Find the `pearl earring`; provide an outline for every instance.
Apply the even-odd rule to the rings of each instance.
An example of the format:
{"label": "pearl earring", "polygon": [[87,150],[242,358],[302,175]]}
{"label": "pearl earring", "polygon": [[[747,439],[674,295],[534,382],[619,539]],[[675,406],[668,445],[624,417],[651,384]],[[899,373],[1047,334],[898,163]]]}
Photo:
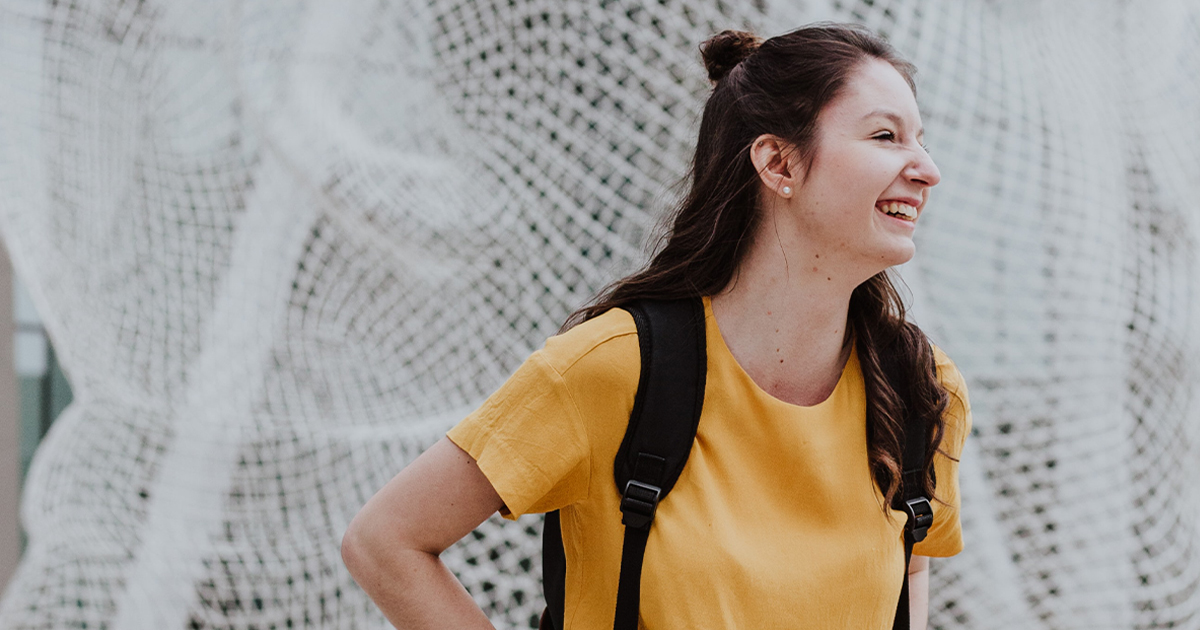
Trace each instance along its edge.
{"label": "pearl earring", "polygon": [[783,194],[788,195],[792,194],[791,193],[791,188],[787,186],[784,186],[782,190]]}

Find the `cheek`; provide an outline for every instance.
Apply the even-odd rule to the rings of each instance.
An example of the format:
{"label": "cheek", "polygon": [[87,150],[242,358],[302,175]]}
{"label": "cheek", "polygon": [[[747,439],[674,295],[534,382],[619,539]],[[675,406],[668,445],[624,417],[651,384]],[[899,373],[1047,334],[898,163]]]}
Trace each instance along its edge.
{"label": "cheek", "polygon": [[875,203],[895,178],[878,167],[863,160],[847,160],[835,169],[831,168],[823,188],[827,203],[832,206],[839,208],[849,221],[853,215],[861,219],[863,212],[869,210],[873,212]]}
{"label": "cheek", "polygon": [[807,182],[809,207],[813,212],[807,219],[818,224],[809,226],[816,231],[829,234],[862,231],[865,221],[874,220],[875,203],[899,174],[894,165],[876,151],[859,149],[854,146],[827,147],[814,159]]}
{"label": "cheek", "polygon": [[898,175],[893,165],[874,152],[846,150],[827,154],[821,169],[828,184],[847,198],[857,198],[870,196],[873,202]]}
{"label": "cheek", "polygon": [[829,154],[823,163],[821,171],[825,178],[831,182],[840,184],[857,179],[858,173],[861,168],[862,163],[861,159],[856,159],[853,154],[845,152]]}

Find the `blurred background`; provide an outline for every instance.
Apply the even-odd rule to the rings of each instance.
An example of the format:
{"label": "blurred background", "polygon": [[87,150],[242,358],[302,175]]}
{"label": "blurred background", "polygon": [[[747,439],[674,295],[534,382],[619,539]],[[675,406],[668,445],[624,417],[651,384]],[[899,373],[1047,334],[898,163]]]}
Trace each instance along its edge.
{"label": "blurred background", "polygon": [[[0,628],[228,629],[388,627],[339,562],[338,543],[348,520],[376,489],[478,404],[590,294],[643,261],[655,222],[677,197],[708,88],[696,46],[718,30],[743,27],[768,37],[815,20],[855,21],[882,33],[915,63],[927,144],[943,175],[917,231],[918,257],[902,269],[917,320],[960,366],[970,389],[976,429],[961,460],[966,551],[933,564],[931,628],[1200,629],[1200,535],[1197,303],[1200,178],[1200,3],[1189,0],[476,0],[0,0],[0,275]],[[541,520],[491,520],[446,553],[446,559],[499,628],[537,627]]]}

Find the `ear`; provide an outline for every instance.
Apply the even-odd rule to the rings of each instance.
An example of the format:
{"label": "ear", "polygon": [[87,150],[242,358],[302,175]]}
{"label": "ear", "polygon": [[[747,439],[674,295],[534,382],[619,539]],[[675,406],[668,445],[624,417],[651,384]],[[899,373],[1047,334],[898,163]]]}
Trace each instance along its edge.
{"label": "ear", "polygon": [[802,181],[801,173],[796,172],[799,168],[794,145],[776,136],[769,134],[763,134],[756,138],[750,148],[750,158],[766,190],[788,200],[796,191],[798,182]]}

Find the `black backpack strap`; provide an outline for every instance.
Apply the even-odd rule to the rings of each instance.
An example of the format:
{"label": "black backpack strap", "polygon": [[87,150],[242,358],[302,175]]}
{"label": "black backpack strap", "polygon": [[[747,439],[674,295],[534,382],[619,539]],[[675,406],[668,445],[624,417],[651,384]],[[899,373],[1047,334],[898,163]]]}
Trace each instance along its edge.
{"label": "black backpack strap", "polygon": [[636,322],[641,356],[641,371],[638,390],[628,428],[614,462],[614,479],[622,495],[621,508],[625,532],[613,630],[637,630],[640,601],[641,571],[647,541],[658,503],[670,492],[686,463],[694,441],[703,404],[707,367],[704,309],[700,298],[674,301],[641,301],[627,307]]}
{"label": "black backpack strap", "polygon": [[542,615],[539,625],[539,630],[562,630],[564,626],[566,561],[562,537],[559,511],[555,510],[546,514],[544,519],[542,543],[543,591],[547,606]]}
{"label": "black backpack strap", "polygon": [[[641,362],[639,384],[627,430],[614,462],[614,479],[622,496],[621,507],[625,529],[614,628],[618,630],[636,630],[640,605],[640,583],[642,564],[650,527],[658,504],[674,486],[690,454],[702,408],[707,370],[704,308],[701,298],[673,301],[639,301],[624,308],[631,313],[637,327]],[[564,624],[566,566],[559,512],[546,514],[543,533],[543,588],[547,604],[539,626],[543,630],[563,630]]]}
{"label": "black backpack strap", "polygon": [[[926,453],[929,445],[928,427],[924,419],[907,418],[904,440],[902,487],[898,497],[898,508],[906,512],[907,520],[904,532],[905,560],[905,574],[892,630],[910,630],[909,584],[908,572],[914,544],[924,540],[934,520],[930,498],[925,496],[922,478],[924,474]],[[936,375],[936,363],[930,366]]]}

